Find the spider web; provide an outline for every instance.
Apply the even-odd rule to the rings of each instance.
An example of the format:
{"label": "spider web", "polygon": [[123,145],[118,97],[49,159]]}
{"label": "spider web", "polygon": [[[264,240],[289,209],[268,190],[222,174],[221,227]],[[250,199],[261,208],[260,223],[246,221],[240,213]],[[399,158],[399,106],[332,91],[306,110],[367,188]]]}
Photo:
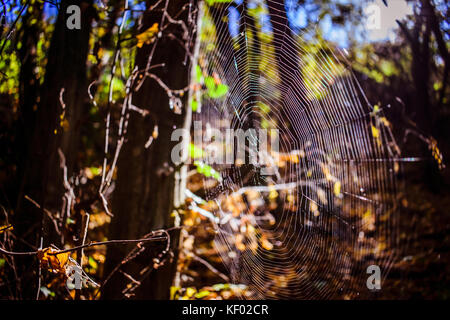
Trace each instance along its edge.
{"label": "spider web", "polygon": [[[266,14],[254,15],[242,11],[239,20],[233,19],[232,15],[241,7],[233,3],[221,3],[207,9],[202,23],[199,63],[203,81],[206,77],[213,77],[217,82],[227,86],[226,95],[218,98],[204,94],[195,98],[202,110],[193,117],[218,130],[270,127],[279,130],[279,152],[268,152],[266,162],[252,167],[236,164],[229,166],[215,166],[222,178],[217,186],[206,190],[206,199],[215,203],[216,229],[215,245],[234,283],[245,284],[252,294],[242,298],[314,299],[363,297],[371,292],[366,286],[368,265],[379,265],[383,280],[396,256],[399,240],[398,229],[399,215],[396,206],[397,175],[402,161],[382,109],[369,103],[346,62],[346,53],[319,43],[308,42],[307,32],[296,36],[287,24],[267,27],[268,8],[282,17],[279,2],[269,0],[264,3],[254,1],[249,4],[259,4]],[[262,167],[271,169],[273,174],[261,175]],[[229,34],[233,23],[237,32]]]}

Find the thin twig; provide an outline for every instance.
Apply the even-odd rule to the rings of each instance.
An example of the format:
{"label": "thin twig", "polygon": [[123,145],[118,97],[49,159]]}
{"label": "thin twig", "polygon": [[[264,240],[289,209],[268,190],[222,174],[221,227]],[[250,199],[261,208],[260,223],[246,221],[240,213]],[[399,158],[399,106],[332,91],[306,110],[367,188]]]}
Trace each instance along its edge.
{"label": "thin twig", "polygon": [[[54,252],[48,253],[48,255],[58,255],[64,253],[70,252],[85,248],[103,245],[117,244],[121,244],[136,243],[153,241],[164,240],[169,240],[167,235],[164,236],[156,235],[149,238],[137,239],[112,240],[98,242],[93,242],[86,244],[67,249],[61,250]],[[41,250],[26,252],[14,252],[10,251],[0,248],[0,253],[7,255],[17,256],[22,255],[37,255]],[[152,232],[155,233],[168,233],[165,229]]]}
{"label": "thin twig", "polygon": [[229,277],[222,273],[205,260],[192,252],[187,252],[185,249],[185,253],[196,261],[202,264],[210,270],[215,274],[216,274],[220,277],[227,282],[231,281],[230,280]]}
{"label": "thin twig", "polygon": [[17,17],[11,26],[10,30],[9,30],[7,35],[5,38],[1,48],[0,49],[0,57],[2,53],[6,44],[12,33],[15,28],[15,26],[17,23],[26,7],[28,7],[30,0],[28,0],[21,9]]}
{"label": "thin twig", "polygon": [[[90,215],[87,213],[86,212],[85,226],[82,239],[82,245],[85,245],[87,235],[88,231],[89,223],[90,219]],[[81,266],[83,260],[84,252],[83,247],[81,250]]]}
{"label": "thin twig", "polygon": [[[41,264],[39,264],[38,269],[38,284],[37,289],[36,300],[39,300],[40,290],[41,285],[41,281],[42,269]],[[43,238],[41,235],[40,244],[39,250],[42,250],[43,246]]]}
{"label": "thin twig", "polygon": [[79,249],[91,247],[96,246],[114,244],[123,244],[134,243],[145,242],[161,240],[165,240],[168,238],[164,237],[160,237],[156,236],[156,237],[144,239],[134,239],[116,240],[112,240],[100,242],[93,242],[86,244],[67,249],[52,253],[47,253],[50,255],[56,255],[69,252],[75,251]]}
{"label": "thin twig", "polygon": [[41,208],[41,207],[36,201],[32,199],[27,195],[25,195],[24,198],[29,201],[39,209],[42,209],[47,215],[53,223],[56,231],[58,234],[62,234],[61,233],[54,217],[53,216],[52,212],[45,208]]}

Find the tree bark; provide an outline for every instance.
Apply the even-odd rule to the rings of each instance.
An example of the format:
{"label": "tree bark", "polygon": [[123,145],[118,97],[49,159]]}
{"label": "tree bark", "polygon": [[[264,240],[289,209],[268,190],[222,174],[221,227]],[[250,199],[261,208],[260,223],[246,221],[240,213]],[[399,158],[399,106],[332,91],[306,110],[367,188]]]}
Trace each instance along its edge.
{"label": "tree bark", "polygon": [[[182,113],[178,114],[171,109],[167,92],[154,78],[146,77],[142,86],[133,95],[133,104],[140,108],[148,110],[151,116],[145,117],[135,112],[130,114],[129,125],[125,144],[119,157],[116,187],[112,201],[112,211],[114,215],[110,228],[110,238],[121,239],[134,239],[141,238],[153,230],[174,227],[174,221],[170,214],[183,202],[183,176],[186,171],[184,165],[178,166],[171,161],[171,150],[179,141],[171,141],[172,132],[177,128],[190,129],[191,111],[186,94],[179,97],[182,103]],[[118,299],[126,297],[138,299],[168,299],[170,289],[176,270],[176,258],[178,254],[178,243],[179,231],[170,231],[170,252],[159,257],[166,244],[165,241],[145,245],[145,249],[135,258],[121,266],[119,271],[113,273],[104,288],[103,299]],[[165,64],[150,70],[172,90],[178,90],[188,87],[190,70],[189,63],[184,63],[187,54],[184,46],[189,39],[183,38],[183,31],[179,25],[169,24],[155,44],[145,45],[137,51],[136,64],[139,70],[145,70],[150,57],[152,65]],[[109,246],[107,254],[105,276],[111,273],[120,264],[133,246]],[[182,9],[186,2],[181,0],[172,0],[168,2],[167,13],[172,17],[182,21],[188,26],[188,6]],[[156,23],[160,24],[163,10],[146,11],[140,33]],[[158,136],[147,149],[144,146],[158,125]],[[127,285],[130,281],[129,275],[140,283],[132,290],[127,290]],[[147,9],[157,2],[147,1]],[[178,41],[182,39],[183,45]]]}
{"label": "tree bark", "polygon": [[[95,11],[92,0],[77,1],[73,0],[62,0],[49,50],[44,83],[40,96],[40,101],[37,106],[36,123],[33,136],[29,141],[28,150],[24,156],[26,161],[15,213],[13,218],[16,232],[19,237],[35,247],[39,247],[42,238],[44,247],[53,244],[59,245],[61,239],[56,232],[52,221],[43,213],[43,209],[39,209],[25,199],[25,195],[37,202],[40,206],[54,213],[59,212],[62,217],[63,197],[65,191],[63,180],[63,171],[60,167],[60,159],[58,153],[59,148],[65,156],[68,178],[77,170],[77,160],[82,116],[86,111],[89,99],[87,92],[86,73],[86,64],[89,47],[89,41],[92,20],[95,15]],[[37,261],[26,258],[18,258],[17,265],[21,266],[22,288],[25,298],[34,298],[36,294],[37,273],[29,272],[30,265],[38,270]],[[81,9],[81,29],[70,30],[66,27],[67,9],[71,5],[78,5]],[[64,109],[59,100],[63,100]]]}
{"label": "tree bark", "polygon": [[[34,2],[27,11],[23,19],[20,34],[20,42],[22,45],[18,51],[21,64],[19,76],[19,115],[16,127],[16,134],[15,153],[17,157],[17,163],[16,182],[22,181],[26,159],[23,154],[26,154],[28,145],[32,138],[35,126],[37,109],[37,102],[39,91],[39,80],[36,73],[37,63],[37,49],[39,38],[40,29],[38,23],[32,20],[40,21],[42,17],[43,3]],[[20,183],[11,188],[12,196],[16,197]]]}

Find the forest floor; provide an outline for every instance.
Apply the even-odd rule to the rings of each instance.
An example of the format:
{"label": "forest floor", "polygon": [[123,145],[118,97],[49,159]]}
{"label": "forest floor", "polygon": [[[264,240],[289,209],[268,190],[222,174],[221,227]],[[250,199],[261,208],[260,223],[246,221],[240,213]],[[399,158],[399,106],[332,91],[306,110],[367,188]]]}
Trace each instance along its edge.
{"label": "forest floor", "polygon": [[[400,232],[402,236],[400,253],[396,255],[387,278],[383,280],[382,289],[369,297],[377,299],[450,299],[450,216],[447,211],[450,206],[450,197],[448,197],[448,186],[435,193],[431,192],[428,187],[418,180],[408,184],[407,193],[402,202]],[[224,280],[227,271],[214,245],[215,232],[212,222],[192,211],[186,218],[185,222],[193,227],[186,234],[184,242],[185,253],[181,255],[180,266],[182,288],[176,288],[173,298],[192,299],[230,299],[242,296],[250,298],[255,294],[243,285],[233,285]]]}
{"label": "forest floor", "polygon": [[[434,193],[418,179],[407,184],[407,195],[402,202],[400,232],[402,239],[400,243],[402,250],[396,256],[387,277],[382,283],[382,289],[370,297],[376,299],[450,299],[450,216],[448,212],[450,206],[449,187],[445,187]],[[182,244],[179,259],[176,283],[172,288],[171,299],[220,299],[255,298],[255,292],[243,284],[234,284],[219,252],[228,248],[219,248],[215,242],[217,231],[211,220],[195,210],[186,209],[183,215]],[[99,246],[86,251],[83,268],[93,281],[100,283],[104,277],[103,268],[106,257],[106,246]],[[75,298],[74,290],[68,292],[65,288],[65,278],[57,274],[46,274],[43,280],[41,299]],[[104,211],[91,212],[89,227],[89,238],[93,241],[105,241],[110,218]],[[193,193],[202,195],[205,189],[215,184],[214,179],[206,179],[198,172],[189,177],[188,187]],[[83,290],[81,299],[97,299],[101,297],[94,286]],[[0,260],[0,281],[5,261]],[[347,297],[336,295],[332,297],[345,299]],[[235,203],[236,210],[239,210],[239,203]],[[192,199],[188,199],[187,208]]]}
{"label": "forest floor", "polygon": [[421,184],[413,184],[408,186],[409,199],[408,204],[409,211],[404,218],[405,222],[410,221],[410,225],[405,224],[405,231],[411,234],[410,239],[405,248],[404,252],[393,266],[385,282],[380,298],[387,299],[450,299],[450,217],[449,212],[450,202],[448,187],[438,193],[430,192],[428,188]]}

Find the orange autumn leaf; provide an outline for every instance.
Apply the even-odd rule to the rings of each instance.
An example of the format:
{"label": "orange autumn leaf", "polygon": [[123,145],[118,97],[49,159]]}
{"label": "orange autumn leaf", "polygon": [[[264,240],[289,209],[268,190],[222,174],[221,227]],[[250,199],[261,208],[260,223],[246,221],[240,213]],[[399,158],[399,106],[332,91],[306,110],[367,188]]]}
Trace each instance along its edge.
{"label": "orange autumn leaf", "polygon": [[239,234],[238,233],[235,239],[235,244],[238,250],[243,251],[245,251],[246,247],[244,243],[243,244],[244,239],[243,235]]}
{"label": "orange autumn leaf", "polygon": [[141,48],[144,44],[149,44],[153,42],[155,34],[159,31],[158,24],[159,23],[154,23],[151,27],[136,36],[137,40],[138,40],[137,47]]}
{"label": "orange autumn leaf", "polygon": [[64,253],[56,254],[58,251],[52,248],[44,248],[46,249],[39,250],[37,256],[41,263],[41,266],[50,270],[54,272],[58,272],[65,273],[65,266],[68,261],[70,255],[68,252]]}
{"label": "orange autumn leaf", "polygon": [[273,249],[273,244],[269,241],[265,235],[262,235],[260,241],[261,241],[261,245],[264,249],[269,250],[269,251]]}

